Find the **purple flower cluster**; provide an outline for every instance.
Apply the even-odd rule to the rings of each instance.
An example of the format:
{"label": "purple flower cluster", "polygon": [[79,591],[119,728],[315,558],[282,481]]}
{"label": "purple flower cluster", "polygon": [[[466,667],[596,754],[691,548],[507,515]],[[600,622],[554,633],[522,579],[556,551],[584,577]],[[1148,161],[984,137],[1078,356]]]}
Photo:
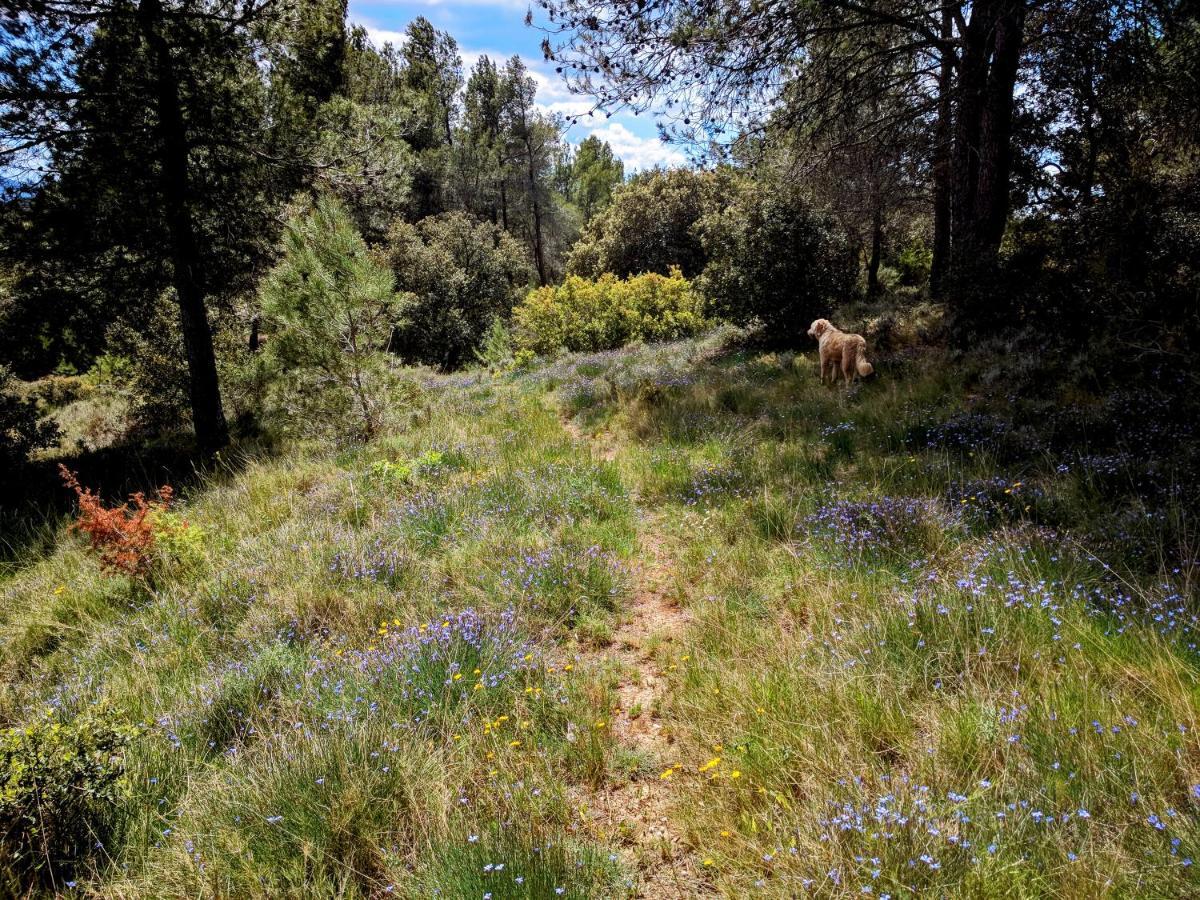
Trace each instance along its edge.
{"label": "purple flower cluster", "polygon": [[367,547],[356,551],[336,550],[329,565],[329,571],[343,579],[354,580],[377,581],[391,584],[412,561],[402,549],[381,539],[377,539]]}
{"label": "purple flower cluster", "polygon": [[613,553],[594,545],[583,549],[555,546],[537,550],[528,550],[503,560],[495,573],[487,576],[500,591],[521,602],[524,607],[554,617],[564,616],[572,617],[582,605],[594,605],[610,609],[623,584],[624,568]]}
{"label": "purple flower cluster", "polygon": [[[281,657],[277,645],[268,645],[216,668],[202,689],[194,723],[186,717],[162,717],[157,729],[178,750],[197,725],[195,736],[209,744],[208,749],[236,756],[243,741],[254,738],[279,741],[296,734],[309,738],[386,715],[394,728],[411,731],[436,715],[475,701],[488,702],[489,690],[541,669],[543,653],[520,625],[511,607],[497,616],[486,616],[469,608],[408,627],[381,626],[367,644],[343,636],[328,639],[322,647],[302,656]],[[291,704],[274,705],[273,699],[303,696],[306,713],[301,720],[285,715]],[[273,655],[282,662],[263,666],[262,660]]]}
{"label": "purple flower cluster", "polygon": [[931,525],[940,528],[951,527],[956,523],[936,502],[925,498],[883,497],[868,501],[840,500],[823,506],[797,524],[797,530],[813,539],[829,543],[847,555],[884,554],[917,550]]}
{"label": "purple flower cluster", "polygon": [[691,506],[719,502],[729,499],[741,498],[749,495],[749,488],[745,474],[741,468],[732,463],[704,464],[693,470],[691,480],[683,495],[684,504]]}
{"label": "purple flower cluster", "polygon": [[906,444],[911,448],[937,449],[964,452],[975,452],[986,449],[993,449],[1008,437],[1011,431],[1011,424],[996,416],[978,412],[960,412],[941,423],[930,426],[922,426],[911,429],[906,437]]}

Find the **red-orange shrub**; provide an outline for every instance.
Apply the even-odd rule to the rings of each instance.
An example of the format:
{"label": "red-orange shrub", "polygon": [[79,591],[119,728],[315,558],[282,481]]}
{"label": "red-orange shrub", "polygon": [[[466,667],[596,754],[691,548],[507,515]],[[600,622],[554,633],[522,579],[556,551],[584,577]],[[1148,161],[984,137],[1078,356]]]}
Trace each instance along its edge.
{"label": "red-orange shrub", "polygon": [[102,569],[108,574],[124,574],[141,577],[148,574],[153,560],[153,549],[156,536],[153,521],[154,514],[167,511],[173,496],[173,490],[169,485],[158,488],[157,499],[147,500],[143,492],[132,493],[129,501],[117,507],[105,507],[101,499],[89,489],[81,486],[75,473],[60,464],[59,469],[65,485],[76,493],[80,510],[78,518],[71,526],[73,530],[86,534],[93,550],[99,557]]}

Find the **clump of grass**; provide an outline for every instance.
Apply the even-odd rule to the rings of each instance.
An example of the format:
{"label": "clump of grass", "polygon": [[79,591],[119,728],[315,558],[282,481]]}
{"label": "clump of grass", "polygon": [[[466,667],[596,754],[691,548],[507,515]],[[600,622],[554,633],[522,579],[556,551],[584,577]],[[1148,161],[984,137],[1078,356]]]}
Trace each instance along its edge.
{"label": "clump of grass", "polygon": [[612,612],[625,588],[625,571],[615,555],[597,545],[581,546],[569,544],[539,548],[521,548],[498,559],[498,565],[485,579],[492,594],[509,598],[544,620],[573,626],[580,616],[596,612]]}
{"label": "clump of grass", "polygon": [[537,830],[491,828],[480,833],[456,834],[452,840],[440,845],[431,858],[400,891],[400,896],[415,898],[447,893],[452,889],[460,897],[489,897],[493,900],[516,900],[529,897],[563,897],[581,900],[598,896],[618,896],[623,889],[623,880],[613,854],[606,856],[573,841],[559,842]]}
{"label": "clump of grass", "polygon": [[897,557],[908,560],[935,552],[948,538],[952,539],[960,524],[933,499],[885,496],[865,501],[836,499],[823,505],[796,525],[798,535],[816,545],[826,547],[841,564],[852,565],[868,560],[884,560]]}

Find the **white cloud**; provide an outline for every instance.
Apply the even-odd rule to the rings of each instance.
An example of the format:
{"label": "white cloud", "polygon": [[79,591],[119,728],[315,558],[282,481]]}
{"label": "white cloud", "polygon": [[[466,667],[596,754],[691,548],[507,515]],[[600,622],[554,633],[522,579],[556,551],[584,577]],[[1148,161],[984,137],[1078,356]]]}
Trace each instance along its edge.
{"label": "white cloud", "polygon": [[401,47],[406,41],[406,36],[404,32],[376,28],[365,23],[356,23],[363,25],[372,44],[377,48],[382,49],[385,43],[390,43],[397,47]]}
{"label": "white cloud", "polygon": [[[529,76],[533,78],[536,88],[535,106],[543,113],[567,116],[584,115],[595,106],[589,98],[571,93],[560,76],[552,70],[545,61],[517,54],[525,65]],[[467,77],[481,56],[487,56],[501,69],[514,54],[488,50],[474,50],[460,49],[464,72]]]}
{"label": "white cloud", "polygon": [[[561,76],[553,70],[551,62],[521,57],[536,85],[536,106],[544,113],[580,117],[576,124],[569,127],[567,137],[575,145],[591,134],[608,142],[617,156],[625,163],[626,170],[631,172],[661,166],[674,166],[687,164],[686,156],[677,148],[663,142],[656,136],[641,137],[619,120],[623,114],[616,114],[610,121],[601,111],[596,111],[594,119],[588,117],[587,112],[595,110],[594,100],[587,96],[572,93]],[[481,55],[487,55],[496,63],[502,65],[512,54],[462,50],[464,71],[468,72]]]}
{"label": "white cloud", "polygon": [[[642,137],[635,134],[620,121],[611,121],[600,127],[592,129],[585,136],[595,136],[606,142],[612,147],[614,154],[623,161],[628,171],[638,171],[660,166],[675,166],[687,164],[686,156],[677,148],[663,142],[657,137]],[[587,127],[581,123],[580,128]]]}

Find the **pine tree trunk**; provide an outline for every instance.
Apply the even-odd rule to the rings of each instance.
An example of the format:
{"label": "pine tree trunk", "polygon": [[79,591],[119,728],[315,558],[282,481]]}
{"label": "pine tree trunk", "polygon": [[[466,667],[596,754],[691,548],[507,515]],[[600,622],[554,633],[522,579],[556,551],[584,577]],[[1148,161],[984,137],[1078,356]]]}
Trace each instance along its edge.
{"label": "pine tree trunk", "polygon": [[1023,38],[1026,0],[982,0],[974,8],[962,40],[954,133],[952,192],[952,266],[956,277],[991,266],[997,256],[1009,212],[1009,187],[1012,159],[1011,142],[1015,84]]}
{"label": "pine tree trunk", "polygon": [[[944,293],[946,275],[950,264],[951,242],[951,139],[953,99],[953,57],[951,51],[947,48],[942,50],[938,87],[937,116],[933,168],[933,198],[934,230],[930,279],[930,295],[939,299]],[[948,44],[953,39],[953,20],[949,4],[942,8],[940,37]]]}
{"label": "pine tree trunk", "polygon": [[533,202],[533,246],[536,266],[540,286],[548,285],[548,277],[546,269],[542,230],[542,216],[539,201],[535,198]]}
{"label": "pine tree trunk", "polygon": [[144,38],[151,52],[154,70],[157,110],[154,126],[156,131],[160,198],[166,219],[172,264],[172,276],[179,306],[181,329],[189,370],[189,393],[197,445],[206,454],[228,445],[228,430],[222,407],[212,335],[199,278],[200,264],[193,222],[188,205],[188,148],[176,70],[167,41],[161,32],[163,11],[160,0],[140,0],[138,18]]}
{"label": "pine tree trunk", "polygon": [[543,231],[541,207],[538,194],[533,147],[527,143],[526,148],[527,155],[530,198],[533,220],[533,233],[532,237],[535,262],[540,286],[546,286],[548,282],[543,244]]}
{"label": "pine tree trunk", "polygon": [[1010,179],[1012,164],[1012,139],[1014,108],[1014,94],[1022,44],[1026,9],[1024,0],[1012,0],[1004,4],[994,27],[993,52],[981,121],[980,160],[977,207],[979,247],[989,261],[996,257],[1006,228],[1010,204]]}
{"label": "pine tree trunk", "polygon": [[878,295],[879,289],[878,275],[881,260],[883,237],[882,208],[877,199],[873,214],[871,246],[871,253],[868,264],[867,279],[867,295],[872,298]]}
{"label": "pine tree trunk", "polygon": [[981,0],[972,9],[972,14],[962,35],[956,101],[952,158],[951,224],[952,268],[956,273],[969,265],[975,252],[976,188],[978,182],[979,148],[984,89],[986,85],[989,48],[990,22],[983,24],[991,16],[992,0]]}

